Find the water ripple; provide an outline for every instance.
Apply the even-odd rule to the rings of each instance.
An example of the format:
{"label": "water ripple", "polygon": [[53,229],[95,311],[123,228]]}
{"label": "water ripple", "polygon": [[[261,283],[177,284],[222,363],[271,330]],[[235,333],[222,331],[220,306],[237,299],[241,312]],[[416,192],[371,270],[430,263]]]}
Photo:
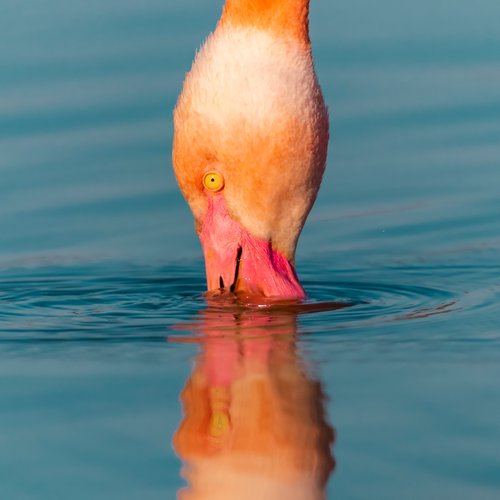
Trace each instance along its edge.
{"label": "water ripple", "polygon": [[[197,266],[175,266],[152,268],[127,267],[112,269],[94,266],[4,273],[0,281],[0,339],[1,343],[58,341],[89,342],[97,341],[124,342],[163,342],[168,337],[197,337],[203,330],[207,311],[221,319],[220,324],[212,322],[212,329],[217,328],[224,334],[224,318],[257,312],[279,323],[280,318],[298,318],[298,334],[319,335],[360,333],[364,339],[381,332],[380,325],[396,325],[399,332],[417,331],[419,322],[426,322],[426,329],[439,324],[440,318],[447,317],[447,330],[451,339],[453,322],[472,320],[480,312],[485,325],[500,297],[500,287],[486,284],[471,290],[464,290],[450,284],[446,276],[436,277],[437,269],[395,268],[380,270],[368,269],[327,271],[319,279],[306,270],[304,284],[310,298],[302,304],[245,303],[232,297],[217,300],[204,296],[204,278]],[[454,275],[454,267],[439,269],[441,274]],[[415,272],[419,275],[419,285],[415,281]]]}

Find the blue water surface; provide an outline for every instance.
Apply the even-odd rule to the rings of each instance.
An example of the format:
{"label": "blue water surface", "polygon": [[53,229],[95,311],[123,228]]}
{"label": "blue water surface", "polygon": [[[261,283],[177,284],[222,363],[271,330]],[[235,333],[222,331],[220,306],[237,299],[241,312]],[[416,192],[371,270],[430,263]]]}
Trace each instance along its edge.
{"label": "blue water surface", "polygon": [[[289,443],[288,453],[317,457],[298,468],[307,480],[325,483],[326,498],[357,499],[500,499],[500,3],[496,0],[423,0],[419,2],[353,0],[311,1],[311,34],[318,75],[331,113],[332,137],[328,167],[319,198],[302,235],[297,254],[298,273],[310,297],[304,307],[245,308],[229,299],[213,301],[206,297],[203,262],[190,213],[178,190],[171,168],[172,109],[195,52],[217,21],[223,3],[197,0],[89,0],[85,2],[3,0],[0,27],[0,499],[173,499],[188,482],[195,498],[218,498],[207,478],[219,470],[225,479],[253,470],[244,460],[262,460],[261,476],[273,480],[292,468],[280,445]],[[235,459],[223,453],[225,408],[229,406],[231,433],[240,425],[255,447]],[[221,418],[221,434],[204,449],[209,423],[193,425],[205,406]],[[270,406],[277,410],[260,426],[243,414],[267,415]],[[257,398],[256,379],[268,396]],[[303,498],[319,498],[306,486]],[[253,476],[243,485],[259,484]]]}

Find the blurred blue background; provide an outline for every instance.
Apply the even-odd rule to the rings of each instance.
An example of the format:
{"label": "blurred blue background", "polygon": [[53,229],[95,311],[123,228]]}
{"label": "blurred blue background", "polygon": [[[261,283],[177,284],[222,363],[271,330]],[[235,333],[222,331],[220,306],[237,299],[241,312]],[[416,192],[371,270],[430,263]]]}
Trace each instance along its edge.
{"label": "blurred blue background", "polygon": [[[203,263],[190,212],[178,191],[171,168],[172,110],[196,49],[218,21],[223,2],[155,0],[22,1],[3,0],[0,27],[0,456],[1,498],[173,498],[182,481],[169,440],[182,416],[177,397],[190,370],[197,346],[164,342],[180,323],[191,321],[204,306]],[[387,0],[311,1],[311,35],[317,70],[332,117],[332,144],[323,187],[298,246],[298,270],[313,301],[341,299],[361,304],[347,310],[300,317],[298,346],[325,386],[330,418],[339,435],[334,450],[339,465],[328,486],[328,498],[498,498],[500,494],[500,399],[499,261],[500,255],[500,3],[496,0],[423,0],[419,2]]]}

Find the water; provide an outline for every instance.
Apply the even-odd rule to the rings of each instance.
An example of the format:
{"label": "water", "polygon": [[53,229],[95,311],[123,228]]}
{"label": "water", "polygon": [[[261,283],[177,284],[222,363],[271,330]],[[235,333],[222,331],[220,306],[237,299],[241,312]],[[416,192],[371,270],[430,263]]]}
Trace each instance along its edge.
{"label": "water", "polygon": [[[179,456],[194,468],[184,474],[204,499],[220,472],[223,485],[238,477],[248,494],[258,483],[240,473],[259,466],[261,479],[288,477],[277,485],[282,499],[286,488],[311,494],[327,479],[327,498],[498,498],[500,494],[500,329],[500,194],[500,4],[494,0],[398,2],[349,1],[312,2],[311,30],[318,72],[332,116],[333,136],[328,169],[318,200],[303,233],[297,254],[298,272],[310,297],[306,306],[245,309],[228,299],[223,303],[204,297],[203,265],[190,214],[177,189],[170,167],[173,105],[196,48],[216,22],[222,2],[162,1],[15,2],[2,3],[0,58],[0,452],[0,497],[16,499],[87,498],[127,499],[172,498],[185,485]],[[197,445],[208,433],[195,427],[197,413],[178,400],[204,402],[212,387],[226,403],[232,390],[233,431],[248,437],[244,454],[236,458],[237,445],[207,462]],[[224,408],[218,410],[221,431],[211,453],[225,440]],[[259,428],[254,420],[270,407],[276,410]],[[266,389],[267,399],[257,396],[256,379]],[[299,474],[290,472],[292,458],[302,463]],[[285,432],[288,452],[276,437]],[[331,308],[331,301],[350,307]],[[284,459],[272,461],[273,451]]]}

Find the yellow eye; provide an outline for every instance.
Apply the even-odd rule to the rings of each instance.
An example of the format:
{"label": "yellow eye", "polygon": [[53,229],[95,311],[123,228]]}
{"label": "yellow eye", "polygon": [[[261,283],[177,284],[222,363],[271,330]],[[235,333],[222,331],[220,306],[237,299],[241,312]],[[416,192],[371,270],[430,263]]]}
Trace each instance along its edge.
{"label": "yellow eye", "polygon": [[224,180],[223,175],[217,172],[213,171],[205,174],[203,181],[204,186],[210,191],[215,192],[222,190],[224,186]]}

